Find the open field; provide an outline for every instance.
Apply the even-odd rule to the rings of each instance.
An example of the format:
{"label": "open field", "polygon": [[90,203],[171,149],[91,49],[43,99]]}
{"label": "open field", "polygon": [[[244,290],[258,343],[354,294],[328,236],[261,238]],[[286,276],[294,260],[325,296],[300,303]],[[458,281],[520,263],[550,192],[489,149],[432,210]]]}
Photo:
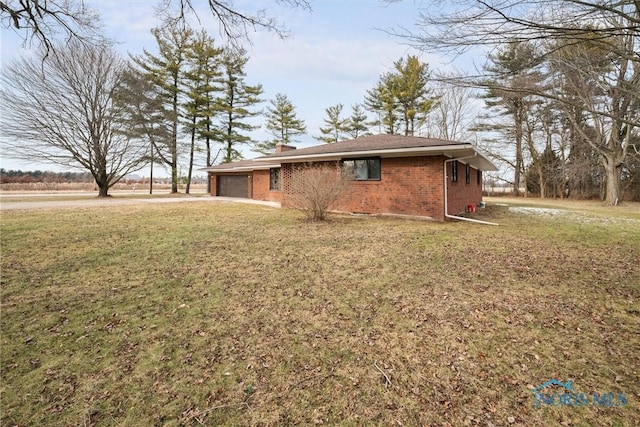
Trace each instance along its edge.
{"label": "open field", "polygon": [[[334,216],[328,223],[306,223],[298,212],[258,206],[185,202],[181,204],[142,204],[105,207],[1,212],[1,425],[99,425],[233,426],[246,425],[565,426],[640,426],[640,211],[578,205],[568,215],[562,206],[538,206],[548,210],[521,211],[492,205],[475,217],[500,223],[500,227],[365,217]],[[551,379],[572,382],[572,390],[565,405],[535,405],[533,388]],[[541,391],[563,397],[565,389],[554,384]]]}

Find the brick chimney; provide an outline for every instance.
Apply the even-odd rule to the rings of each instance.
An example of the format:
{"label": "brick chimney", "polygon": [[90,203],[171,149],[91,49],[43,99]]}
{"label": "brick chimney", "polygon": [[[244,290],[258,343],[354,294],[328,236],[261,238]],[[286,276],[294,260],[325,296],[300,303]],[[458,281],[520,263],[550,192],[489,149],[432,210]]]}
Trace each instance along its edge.
{"label": "brick chimney", "polygon": [[295,150],[296,148],[296,147],[280,143],[276,145],[275,150],[276,153],[279,153],[287,151]]}

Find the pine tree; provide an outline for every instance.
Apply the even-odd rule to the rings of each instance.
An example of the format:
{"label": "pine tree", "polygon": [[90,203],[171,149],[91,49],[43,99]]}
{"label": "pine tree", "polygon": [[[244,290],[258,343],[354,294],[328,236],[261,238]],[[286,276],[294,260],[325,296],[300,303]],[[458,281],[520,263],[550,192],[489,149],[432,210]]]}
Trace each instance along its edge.
{"label": "pine tree", "polygon": [[394,63],[394,67],[397,71],[394,75],[395,84],[392,90],[398,103],[398,109],[402,120],[405,135],[414,135],[416,131],[416,124],[424,120],[429,112],[434,106],[434,99],[430,94],[429,88],[427,87],[430,75],[428,68],[428,64],[420,62],[416,56],[408,56],[406,61],[402,58]]}
{"label": "pine tree", "polygon": [[375,114],[378,117],[370,124],[373,126],[378,126],[378,131],[390,134],[395,134],[398,128],[397,105],[397,101],[395,95],[395,87],[397,83],[394,75],[390,73],[385,73],[380,77],[378,82],[374,88],[367,91],[364,102],[367,109]]}
{"label": "pine tree", "polygon": [[286,95],[278,93],[275,99],[271,100],[269,105],[265,114],[266,120],[265,128],[276,138],[270,141],[266,141],[256,144],[255,151],[265,154],[269,154],[274,152],[276,145],[281,144],[288,144],[295,141],[291,138],[306,133],[306,126],[304,120],[298,119],[296,115],[295,107]]}
{"label": "pine tree", "polygon": [[247,85],[244,80],[246,75],[244,67],[248,60],[245,50],[226,50],[222,56],[222,76],[218,82],[222,95],[217,98],[214,108],[220,112],[218,122],[214,128],[215,140],[224,144],[224,153],[223,162],[229,162],[243,158],[236,146],[250,142],[250,137],[242,133],[258,128],[246,122],[245,119],[257,116],[261,112],[251,109],[261,102],[260,96],[263,92],[262,85],[258,84],[253,86]]}
{"label": "pine tree", "polygon": [[486,80],[487,91],[484,97],[487,106],[496,110],[502,115],[510,118],[510,122],[505,126],[501,126],[497,129],[510,135],[514,151],[514,159],[513,163],[514,173],[513,191],[516,196],[520,194],[520,186],[524,169],[524,153],[523,149],[524,135],[524,126],[534,101],[529,91],[540,79],[535,70],[536,64],[532,61],[536,56],[532,45],[513,43],[489,57],[491,63],[485,67],[485,70],[497,76],[494,80]]}
{"label": "pine tree", "polygon": [[223,49],[214,47],[214,40],[203,30],[190,43],[186,52],[186,56],[188,67],[184,74],[186,90],[185,115],[184,127],[190,137],[190,153],[186,189],[186,193],[189,193],[193,166],[194,152],[196,148],[196,138],[204,140],[206,155],[206,166],[211,166],[211,140],[214,135],[212,131],[212,123],[216,113],[214,98],[215,99],[217,88],[213,83],[221,78],[220,61]]}
{"label": "pine tree", "polygon": [[428,63],[421,63],[416,56],[408,56],[406,60],[402,58],[394,63],[394,71],[383,74],[374,88],[367,91],[365,98],[365,105],[367,109],[377,115],[377,119],[371,124],[378,126],[380,131],[384,130],[388,134],[396,134],[402,124],[402,130],[405,135],[414,135],[417,130],[435,104],[435,98],[428,87],[429,77]]}
{"label": "pine tree", "polygon": [[178,158],[179,154],[178,137],[178,132],[180,121],[181,96],[183,91],[182,82],[182,75],[185,59],[185,51],[193,34],[192,30],[169,23],[161,28],[153,28],[152,32],[158,45],[159,54],[156,56],[145,50],[142,56],[132,58],[144,78],[153,83],[161,100],[161,119],[165,124],[169,133],[169,138],[153,141],[153,146],[161,161],[171,169],[172,185],[171,193],[178,193]]}
{"label": "pine tree", "polygon": [[325,126],[320,128],[321,136],[313,138],[326,143],[332,143],[337,142],[343,139],[344,134],[348,132],[349,127],[348,126],[349,120],[345,118],[340,118],[343,108],[343,104],[340,103],[325,109],[327,116],[324,120]]}
{"label": "pine tree", "polygon": [[352,107],[352,114],[348,120],[347,128],[348,127],[347,133],[353,138],[356,138],[370,134],[369,129],[367,125],[367,116],[361,104],[353,104]]}

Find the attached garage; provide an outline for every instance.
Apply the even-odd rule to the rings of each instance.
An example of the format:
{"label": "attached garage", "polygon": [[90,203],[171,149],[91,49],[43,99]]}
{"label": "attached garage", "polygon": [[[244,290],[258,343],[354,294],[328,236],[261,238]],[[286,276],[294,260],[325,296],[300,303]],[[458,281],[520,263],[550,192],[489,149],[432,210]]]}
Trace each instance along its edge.
{"label": "attached garage", "polygon": [[217,180],[217,195],[225,197],[230,197],[249,198],[249,175],[218,175]]}
{"label": "attached garage", "polygon": [[217,196],[237,198],[246,198],[258,200],[281,201],[280,190],[272,189],[270,180],[271,170],[275,168],[279,170],[281,164],[277,163],[272,164],[263,161],[259,162],[246,160],[236,162],[220,164],[203,169],[208,172],[209,178],[209,188],[211,196]]}

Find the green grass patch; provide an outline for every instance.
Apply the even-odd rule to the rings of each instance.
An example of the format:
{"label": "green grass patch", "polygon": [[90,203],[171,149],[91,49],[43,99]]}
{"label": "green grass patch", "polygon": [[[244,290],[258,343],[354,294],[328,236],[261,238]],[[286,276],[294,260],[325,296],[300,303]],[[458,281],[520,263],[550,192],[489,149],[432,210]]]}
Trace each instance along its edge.
{"label": "green grass patch", "polygon": [[[1,342],[1,425],[165,425],[169,426],[236,425],[566,425],[634,426],[640,424],[640,226],[633,213],[606,222],[600,213],[547,217],[512,212],[506,207],[490,206],[476,217],[500,222],[499,228],[468,223],[439,223],[379,218],[335,216],[327,223],[307,223],[297,212],[257,206],[184,202],[179,205],[139,205],[2,213]],[[572,381],[575,393],[624,393],[626,406],[535,407],[532,388],[552,378]],[[545,392],[563,393],[554,385]]]}

